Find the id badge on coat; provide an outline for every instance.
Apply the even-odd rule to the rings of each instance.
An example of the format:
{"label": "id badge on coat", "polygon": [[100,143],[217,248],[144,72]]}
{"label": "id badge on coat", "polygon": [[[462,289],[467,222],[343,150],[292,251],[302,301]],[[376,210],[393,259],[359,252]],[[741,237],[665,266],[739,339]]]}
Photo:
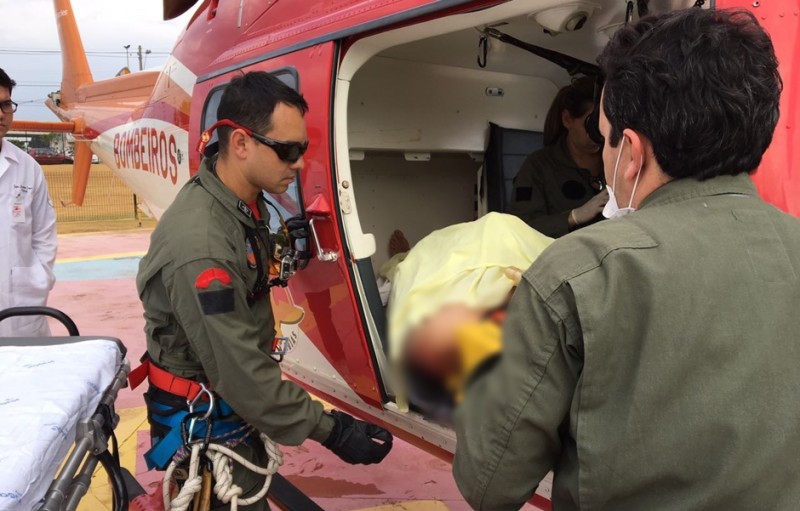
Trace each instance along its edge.
{"label": "id badge on coat", "polygon": [[25,208],[23,204],[16,202],[18,203],[13,203],[11,213],[12,223],[25,223]]}

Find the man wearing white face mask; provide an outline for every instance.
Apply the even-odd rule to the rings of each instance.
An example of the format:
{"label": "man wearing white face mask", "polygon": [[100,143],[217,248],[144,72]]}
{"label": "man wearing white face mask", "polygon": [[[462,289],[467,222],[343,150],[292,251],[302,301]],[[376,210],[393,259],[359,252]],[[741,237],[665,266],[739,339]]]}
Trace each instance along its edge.
{"label": "man wearing white face mask", "polygon": [[586,227],[552,243],[524,274],[511,302],[504,327],[502,356],[482,364],[482,373],[472,378],[457,416],[454,475],[463,494],[475,509],[508,510],[520,508],[550,469],[554,472],[552,498],[554,511],[586,509],[631,510],[795,510],[800,502],[800,370],[800,222],[761,200],[748,174],[756,171],[776,129],[781,83],[772,43],[754,16],[745,11],[691,9],[647,18],[619,30],[598,59],[604,79],[599,128],[606,140],[602,155],[610,198],[603,214],[611,220]]}
{"label": "man wearing white face mask", "polygon": [[[618,167],[622,157],[622,152],[623,146],[620,146],[614,167],[612,184],[607,187],[609,195],[609,199],[602,212],[603,216],[609,219],[619,218],[628,214],[636,210],[632,206],[639,178],[641,174],[641,168],[643,164],[643,159],[639,165],[639,170],[636,174],[636,179],[627,207],[620,208],[617,201],[615,192]],[[623,137],[623,144],[626,139]]]}

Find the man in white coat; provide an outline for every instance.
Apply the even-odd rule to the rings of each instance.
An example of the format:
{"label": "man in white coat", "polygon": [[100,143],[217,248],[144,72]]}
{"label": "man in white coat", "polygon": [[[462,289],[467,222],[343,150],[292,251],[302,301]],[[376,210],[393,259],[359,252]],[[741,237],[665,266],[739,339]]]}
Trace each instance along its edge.
{"label": "man in white coat", "polygon": [[[41,167],[32,157],[5,139],[12,122],[17,106],[11,99],[12,88],[17,84],[0,68],[0,309],[19,306],[46,306],[48,294],[55,281],[53,270],[57,247],[57,238],[55,213]],[[11,317],[0,322],[0,337],[37,337],[50,335],[49,327],[45,317],[37,316]]]}

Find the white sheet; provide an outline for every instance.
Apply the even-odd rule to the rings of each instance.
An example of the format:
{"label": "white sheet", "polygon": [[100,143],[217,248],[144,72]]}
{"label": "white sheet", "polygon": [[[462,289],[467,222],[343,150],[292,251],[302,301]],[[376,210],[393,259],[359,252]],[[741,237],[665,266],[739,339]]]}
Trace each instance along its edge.
{"label": "white sheet", "polygon": [[0,510],[29,510],[42,500],[60,465],[74,442],[78,422],[94,413],[104,391],[111,383],[123,359],[116,344],[107,340],[88,340],[62,345],[27,347],[14,347],[0,346]]}

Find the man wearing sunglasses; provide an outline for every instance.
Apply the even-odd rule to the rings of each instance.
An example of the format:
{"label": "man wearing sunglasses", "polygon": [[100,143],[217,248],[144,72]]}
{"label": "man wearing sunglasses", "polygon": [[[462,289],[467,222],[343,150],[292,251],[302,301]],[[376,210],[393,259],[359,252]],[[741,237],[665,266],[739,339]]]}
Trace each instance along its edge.
{"label": "man wearing sunglasses", "polygon": [[[12,89],[17,84],[0,68],[0,272],[0,310],[17,306],[44,306],[55,281],[53,270],[57,246],[56,217],[42,169],[33,158],[5,138],[11,126],[17,105],[11,98]],[[0,336],[38,337],[51,335],[45,317],[33,316],[11,318],[0,322]]]}
{"label": "man wearing sunglasses", "polygon": [[[304,115],[308,107],[302,96],[266,72],[251,72],[231,80],[223,93],[216,116],[221,120],[202,134],[201,151],[205,153],[198,174],[187,183],[160,220],[152,236],[150,248],[140,265],[136,284],[145,310],[148,361],[144,365],[150,383],[147,398],[153,445],[147,459],[151,465],[162,469],[180,444],[171,444],[177,422],[187,413],[186,400],[192,398],[201,382],[216,396],[212,438],[245,424],[253,427],[253,433],[234,438],[235,450],[257,465],[267,467],[264,446],[257,441],[259,431],[279,444],[297,445],[309,438],[320,442],[348,463],[379,463],[391,449],[392,437],[387,431],[337,411],[328,413],[300,387],[282,379],[274,351],[275,322],[269,299],[270,264],[274,248],[268,226],[269,213],[261,192],[284,193],[303,167],[308,140]],[[233,482],[245,489],[241,499],[258,493],[265,478],[236,465]],[[215,129],[220,142],[205,147]],[[266,500],[247,509],[267,509]],[[218,501],[213,508],[226,508]]]}

